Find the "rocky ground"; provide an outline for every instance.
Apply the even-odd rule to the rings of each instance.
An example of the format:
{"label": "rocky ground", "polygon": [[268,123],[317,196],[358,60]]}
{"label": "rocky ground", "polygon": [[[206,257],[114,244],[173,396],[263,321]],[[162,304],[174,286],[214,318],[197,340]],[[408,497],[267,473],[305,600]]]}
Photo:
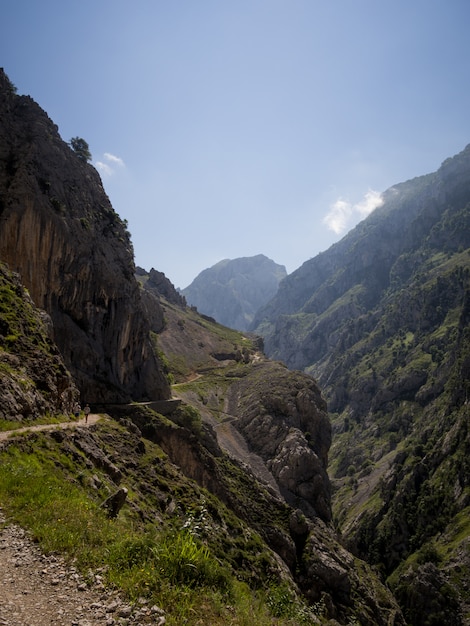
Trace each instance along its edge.
{"label": "rocky ground", "polygon": [[156,606],[150,606],[143,600],[131,606],[114,591],[105,588],[99,572],[91,573],[85,578],[72,566],[56,555],[44,555],[29,537],[25,531],[16,525],[7,523],[0,509],[0,626],[140,626],[151,624],[160,626],[165,624],[166,620],[162,610]]}
{"label": "rocky ground", "polygon": [[[144,599],[134,605],[129,605],[116,591],[105,589],[100,572],[89,572],[85,578],[71,565],[57,555],[45,555],[21,527],[7,522],[0,507],[0,626],[143,626],[149,624],[161,626],[167,622],[163,612],[158,606],[149,606]],[[91,414],[86,424],[84,418],[77,423],[34,426],[23,430],[39,430],[91,425],[101,418]],[[13,434],[0,432],[0,441]]]}

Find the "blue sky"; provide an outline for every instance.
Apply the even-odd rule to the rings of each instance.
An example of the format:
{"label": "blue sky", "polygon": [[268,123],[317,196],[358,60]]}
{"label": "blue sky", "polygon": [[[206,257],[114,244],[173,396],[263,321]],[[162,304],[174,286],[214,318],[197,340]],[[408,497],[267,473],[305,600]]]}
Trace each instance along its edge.
{"label": "blue sky", "polygon": [[222,259],[264,254],[286,267],[289,273],[340,238],[380,202],[380,193],[394,184],[436,170],[442,161],[462,150],[470,141],[470,2],[464,0],[83,0],[2,0],[0,62],[20,94],[31,95],[58,126],[64,141],[78,135],[87,141],[114,209],[129,222],[137,265],[163,271],[177,287],[186,287],[199,272]]}

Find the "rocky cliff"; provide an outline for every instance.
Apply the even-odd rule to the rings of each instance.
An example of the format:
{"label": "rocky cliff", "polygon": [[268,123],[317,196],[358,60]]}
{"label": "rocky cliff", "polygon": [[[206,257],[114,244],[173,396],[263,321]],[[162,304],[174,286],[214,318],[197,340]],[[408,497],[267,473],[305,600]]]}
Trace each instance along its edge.
{"label": "rocky cliff", "polygon": [[250,376],[242,377],[226,391],[226,413],[235,418],[234,424],[245,439],[250,449],[260,457],[273,477],[282,495],[288,504],[300,509],[310,518],[317,516],[327,522],[331,521],[330,482],[327,474],[328,456],[331,443],[331,429],[326,410],[326,404],[315,381],[299,372],[290,372],[277,362],[263,362],[254,367]]}
{"label": "rocky cliff", "polygon": [[0,71],[0,259],[20,276],[36,305],[48,312],[52,320],[54,339],[85,400],[90,402],[123,401],[131,399],[155,399],[169,396],[169,388],[150,344],[148,322],[141,309],[140,290],[134,276],[133,252],[126,226],[114,211],[104,191],[97,171],[82,159],[60,138],[57,127],[30,97],[16,95],[7,76]]}
{"label": "rocky cliff", "polygon": [[52,340],[52,324],[48,315],[36,307],[21,283],[18,276],[10,272],[4,265],[0,265],[0,419],[11,420],[37,419],[47,414],[66,413],[71,414],[74,405],[80,395],[67,369],[60,354]]}
{"label": "rocky cliff", "polygon": [[261,254],[256,256],[240,258],[232,260],[226,259],[200,273],[189,286],[181,291],[190,305],[196,306],[201,313],[211,316],[223,325],[240,330],[247,330],[251,323],[257,310],[272,298],[276,292],[280,282],[286,275],[285,267],[278,264]]}

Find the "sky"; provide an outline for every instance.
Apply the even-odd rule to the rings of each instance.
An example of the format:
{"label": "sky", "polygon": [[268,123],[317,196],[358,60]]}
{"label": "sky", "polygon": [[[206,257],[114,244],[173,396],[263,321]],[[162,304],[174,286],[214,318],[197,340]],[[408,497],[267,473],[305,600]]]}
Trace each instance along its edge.
{"label": "sky", "polygon": [[431,172],[470,143],[470,2],[466,0],[33,0],[2,0],[0,50],[0,63],[20,94],[29,95],[48,113],[65,141],[77,136],[86,140],[113,207],[129,223],[137,266],[163,271],[176,287],[185,288],[203,270],[222,260],[264,254],[291,272],[338,240],[381,203],[381,193],[395,184]]}

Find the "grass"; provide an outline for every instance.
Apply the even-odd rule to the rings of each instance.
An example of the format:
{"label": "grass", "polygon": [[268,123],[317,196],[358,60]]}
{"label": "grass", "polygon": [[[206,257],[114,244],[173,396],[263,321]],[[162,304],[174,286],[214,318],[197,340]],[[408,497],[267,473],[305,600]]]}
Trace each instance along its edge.
{"label": "grass", "polygon": [[1,501],[11,513],[15,520],[30,530],[46,552],[66,552],[69,556],[77,558],[79,566],[98,566],[102,564],[103,547],[110,542],[118,529],[116,524],[109,522],[97,505],[77,486],[65,480],[53,466],[40,461],[36,455],[24,453],[14,446],[10,446],[7,459],[3,459],[0,486]]}
{"label": "grass", "polygon": [[56,449],[47,436],[39,435],[33,448],[26,440],[13,444],[0,454],[0,501],[7,516],[28,530],[46,553],[60,553],[71,559],[86,576],[90,569],[105,571],[107,584],[119,588],[132,602],[143,597],[165,609],[168,626],[199,624],[246,626],[254,624],[288,626],[320,623],[312,612],[283,585],[274,583],[265,589],[254,590],[245,582],[238,579],[230,565],[215,557],[209,546],[188,528],[169,523],[160,526],[139,524],[136,515],[124,514],[113,520],[108,519],[98,502],[76,478],[77,474],[69,458]]}

